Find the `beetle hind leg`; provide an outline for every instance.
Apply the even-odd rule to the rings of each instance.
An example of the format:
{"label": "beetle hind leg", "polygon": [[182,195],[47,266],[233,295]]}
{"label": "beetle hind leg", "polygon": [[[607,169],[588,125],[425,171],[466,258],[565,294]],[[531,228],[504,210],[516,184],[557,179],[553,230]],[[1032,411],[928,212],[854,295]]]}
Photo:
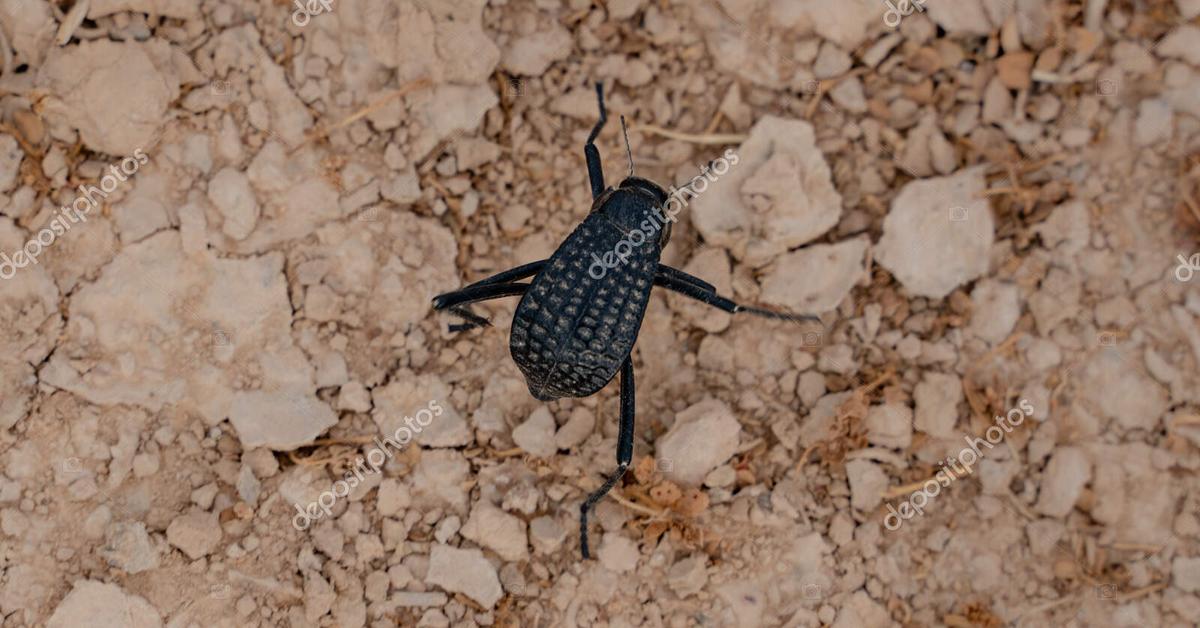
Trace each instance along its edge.
{"label": "beetle hind leg", "polygon": [[621,367],[620,388],[620,419],[617,452],[616,456],[618,465],[616,471],[608,477],[601,487],[589,495],[581,505],[580,530],[582,555],[584,559],[590,558],[587,523],[589,511],[620,481],[630,465],[632,459],[635,411],[635,395],[634,376],[631,358],[627,356]]}
{"label": "beetle hind leg", "polygon": [[654,280],[655,284],[732,314],[744,312],[768,318],[798,322],[821,322],[818,317],[811,315],[801,315],[742,305],[730,299],[718,295],[713,287],[699,279],[681,271],[661,264]]}

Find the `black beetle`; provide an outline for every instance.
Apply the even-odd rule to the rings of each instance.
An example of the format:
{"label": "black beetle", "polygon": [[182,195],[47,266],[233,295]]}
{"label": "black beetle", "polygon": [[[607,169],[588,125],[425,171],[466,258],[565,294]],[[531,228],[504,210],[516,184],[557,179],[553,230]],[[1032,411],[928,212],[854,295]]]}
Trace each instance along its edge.
{"label": "black beetle", "polygon": [[[660,256],[669,239],[674,218],[661,211],[669,199],[667,192],[654,182],[634,176],[630,150],[630,175],[616,188],[606,187],[599,154],[593,142],[607,121],[601,84],[596,85],[600,116],[587,139],[584,150],[593,199],[591,214],[571,233],[550,258],[514,268],[433,299],[434,309],[450,311],[467,322],[451,326],[451,332],[489,325],[488,321],[467,309],[468,304],[508,296],[522,296],[513,317],[509,352],[525,377],[532,396],[545,402],[564,397],[587,397],[603,389],[620,370],[620,417],[616,471],[581,504],[581,548],[584,559],[590,558],[587,539],[587,512],[620,480],[632,461],[634,425],[634,380],[631,356],[654,285],[661,286],[731,313],[747,312],[774,318],[817,320],[813,318],[743,306],[716,294],[714,286],[660,262]],[[641,233],[640,242],[634,242],[633,233]],[[624,241],[625,253],[617,248]],[[532,277],[528,284],[517,281]]]}

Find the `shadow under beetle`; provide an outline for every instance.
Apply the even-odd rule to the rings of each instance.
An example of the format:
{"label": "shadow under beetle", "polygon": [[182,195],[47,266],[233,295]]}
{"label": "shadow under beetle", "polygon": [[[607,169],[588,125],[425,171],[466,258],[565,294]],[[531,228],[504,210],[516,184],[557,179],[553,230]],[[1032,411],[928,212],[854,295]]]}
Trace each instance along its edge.
{"label": "shadow under beetle", "polygon": [[[810,316],[800,316],[744,306],[718,295],[713,285],[660,262],[660,256],[670,237],[672,220],[661,210],[669,198],[665,189],[653,182],[633,175],[632,155],[625,137],[631,172],[617,188],[605,187],[600,155],[593,142],[607,121],[601,84],[596,85],[600,118],[589,134],[584,150],[593,199],[591,212],[549,258],[513,268],[433,299],[435,310],[448,310],[467,322],[449,327],[454,332],[490,325],[488,320],[468,310],[468,304],[509,296],[522,296],[513,317],[509,352],[524,375],[532,396],[544,402],[563,397],[587,397],[601,390],[620,372],[620,415],[616,471],[580,505],[581,554],[589,559],[587,520],[589,510],[621,479],[632,461],[635,401],[631,354],[654,286],[660,286],[731,313],[745,312],[788,320],[819,320]],[[629,254],[621,254],[622,263],[607,265],[599,278],[589,269],[614,252],[623,239]],[[645,236],[641,244],[625,239],[637,230]],[[518,281],[532,277],[529,283]]]}

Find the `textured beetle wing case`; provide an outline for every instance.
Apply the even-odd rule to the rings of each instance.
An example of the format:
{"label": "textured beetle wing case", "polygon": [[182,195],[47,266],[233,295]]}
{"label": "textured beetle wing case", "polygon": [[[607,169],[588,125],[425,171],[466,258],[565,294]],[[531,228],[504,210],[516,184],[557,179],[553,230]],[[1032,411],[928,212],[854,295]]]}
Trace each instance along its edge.
{"label": "textured beetle wing case", "polygon": [[629,252],[621,262],[617,255],[617,246],[623,253],[629,243],[624,232],[602,215],[593,213],[575,229],[554,254],[521,300],[513,319],[510,343],[512,357],[525,376],[531,392],[538,399],[547,400],[563,397],[585,397],[601,389],[611,380],[633,348],[649,299],[661,252],[658,242],[652,238],[628,248]]}

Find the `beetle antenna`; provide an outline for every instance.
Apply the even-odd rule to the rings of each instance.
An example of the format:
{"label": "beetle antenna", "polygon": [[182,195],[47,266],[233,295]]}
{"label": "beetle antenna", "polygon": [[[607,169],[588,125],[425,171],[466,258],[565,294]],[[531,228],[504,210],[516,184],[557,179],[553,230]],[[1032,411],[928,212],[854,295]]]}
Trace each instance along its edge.
{"label": "beetle antenna", "polygon": [[629,175],[631,178],[634,174],[634,166],[632,157],[632,153],[629,140],[624,116],[622,114],[621,121],[622,129],[627,150],[627,157],[629,165]]}

